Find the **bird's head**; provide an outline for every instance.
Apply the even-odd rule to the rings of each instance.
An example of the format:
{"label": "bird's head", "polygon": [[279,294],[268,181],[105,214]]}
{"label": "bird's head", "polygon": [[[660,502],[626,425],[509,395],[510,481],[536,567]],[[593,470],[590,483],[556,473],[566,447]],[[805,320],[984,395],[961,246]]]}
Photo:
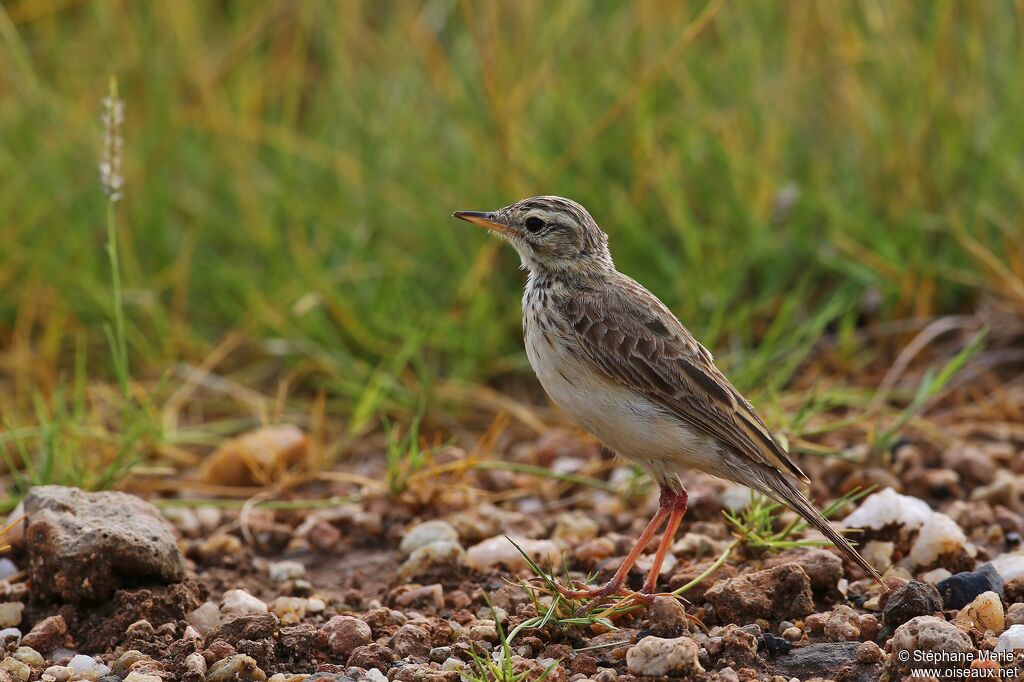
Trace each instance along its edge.
{"label": "bird's head", "polygon": [[573,273],[586,274],[605,270],[613,267],[607,244],[608,238],[584,207],[574,201],[556,196],[538,196],[521,200],[511,205],[490,212],[458,211],[453,216],[489,230],[508,241],[519,253],[524,268],[536,273]]}

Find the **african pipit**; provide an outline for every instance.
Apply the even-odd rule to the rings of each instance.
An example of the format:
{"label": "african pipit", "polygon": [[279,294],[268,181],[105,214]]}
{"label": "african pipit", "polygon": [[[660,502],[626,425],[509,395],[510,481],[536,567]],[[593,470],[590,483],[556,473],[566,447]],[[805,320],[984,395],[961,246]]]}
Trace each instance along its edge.
{"label": "african pipit", "polygon": [[573,596],[600,598],[622,592],[626,575],[663,522],[668,522],[641,593],[653,594],[661,566],[686,509],[687,495],[678,474],[685,469],[697,469],[747,486],[791,507],[878,582],[880,576],[815,508],[790,480],[810,482],[752,408],[715,365],[712,356],[655,295],[616,269],[607,246],[608,239],[585,208],[571,200],[550,195],[525,199],[492,212],[457,211],[453,216],[495,232],[514,246],[529,273],[522,303],[525,346],[532,367],[550,398],[570,417],[617,454],[642,466],[660,486],[660,508],[611,580],[602,587],[568,591]]}

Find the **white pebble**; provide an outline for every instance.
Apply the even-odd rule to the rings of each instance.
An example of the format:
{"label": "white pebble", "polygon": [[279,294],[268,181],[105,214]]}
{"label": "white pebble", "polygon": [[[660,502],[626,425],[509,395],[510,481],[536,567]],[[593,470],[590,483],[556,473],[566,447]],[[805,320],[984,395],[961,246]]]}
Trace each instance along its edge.
{"label": "white pebble", "polygon": [[45,663],[44,659],[40,653],[34,649],[29,647],[18,647],[12,655],[12,657],[25,663],[32,667],[40,667]]}
{"label": "white pebble", "polygon": [[[528,565],[518,550],[507,537],[500,535],[485,540],[469,548],[466,552],[465,562],[467,566],[476,570],[484,570],[499,565],[512,569],[518,569]],[[536,562],[541,566],[546,566],[550,562],[557,566],[561,560],[561,549],[557,544],[549,540],[536,540],[514,536],[513,541]]]}
{"label": "white pebble", "polygon": [[557,519],[555,528],[552,534],[552,539],[561,540],[573,545],[597,537],[599,530],[599,524],[588,515],[578,511],[562,513]]}
{"label": "white pebble", "polygon": [[463,562],[466,552],[457,542],[446,540],[439,540],[416,548],[399,569],[398,574],[400,578],[406,579],[423,573],[428,569],[435,566],[456,566]]}
{"label": "white pebble", "polygon": [[8,673],[10,677],[21,682],[27,682],[31,675],[31,668],[23,662],[10,657],[0,660],[0,671]]}
{"label": "white pebble", "polygon": [[73,671],[75,675],[84,675],[100,677],[109,673],[112,669],[90,656],[80,654],[73,657],[67,665]]}
{"label": "white pebble", "polygon": [[5,557],[0,559],[0,580],[5,579],[17,573],[18,569],[17,564]]}
{"label": "white pebble", "polygon": [[14,602],[6,602],[0,603],[0,628],[6,628],[18,626],[21,622],[24,605],[22,602],[16,601]]}
{"label": "white pebble", "polygon": [[969,631],[975,626],[984,631],[991,631],[997,634],[1001,633],[1005,628],[1005,616],[1002,603],[998,595],[992,591],[988,591],[975,598],[973,602],[962,608],[953,621],[956,626],[965,631]]}
{"label": "white pebble", "polygon": [[1024,577],[1024,553],[1019,552],[1012,554],[1002,554],[990,562],[1005,582]]}
{"label": "white pebble", "polygon": [[1007,629],[998,639],[995,649],[996,652],[1012,652],[1020,649],[1024,649],[1024,625],[1020,624],[1016,624]]}
{"label": "white pebble", "polygon": [[410,555],[417,549],[435,542],[446,541],[458,544],[459,536],[457,531],[448,522],[441,520],[432,520],[414,526],[406,532],[400,543],[400,551],[406,555]]}
{"label": "white pebble", "polygon": [[729,485],[720,495],[720,500],[723,507],[728,510],[734,512],[739,511],[747,507],[751,500],[752,491],[749,487],[741,485]]}
{"label": "white pebble", "polygon": [[306,572],[305,566],[300,562],[291,560],[285,560],[272,563],[268,566],[268,575],[271,580],[278,583],[293,579],[301,578],[305,576]]}
{"label": "white pebble", "polygon": [[207,601],[185,616],[187,621],[199,634],[204,636],[214,629],[220,623],[221,617],[220,609],[216,603]]}
{"label": "white pebble", "polygon": [[935,585],[952,576],[952,572],[947,569],[939,567],[926,572],[920,575],[921,580]]}
{"label": "white pebble", "polygon": [[223,597],[221,605],[221,612],[231,614],[241,614],[264,613],[268,611],[266,603],[242,589],[233,589],[226,592]]}
{"label": "white pebble", "polygon": [[928,504],[917,498],[900,494],[890,487],[866,497],[857,509],[844,519],[843,524],[848,528],[859,528],[880,529],[890,525],[897,525],[911,529],[921,527],[933,513]]}
{"label": "white pebble", "polygon": [[54,665],[45,669],[42,674],[44,680],[51,679],[55,682],[65,682],[70,679],[73,672],[70,667],[64,666],[58,666]]}
{"label": "white pebble", "polygon": [[921,527],[917,538],[910,551],[909,560],[912,566],[926,566],[932,563],[941,556],[958,552],[963,548],[967,540],[963,532],[951,518],[941,513],[933,513]]}

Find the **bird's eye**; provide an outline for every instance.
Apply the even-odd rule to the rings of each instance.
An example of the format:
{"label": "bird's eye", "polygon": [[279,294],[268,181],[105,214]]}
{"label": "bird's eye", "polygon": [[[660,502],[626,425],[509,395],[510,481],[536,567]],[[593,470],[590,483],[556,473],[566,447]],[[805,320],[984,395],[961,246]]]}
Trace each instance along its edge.
{"label": "bird's eye", "polygon": [[531,233],[535,233],[541,230],[545,225],[545,221],[537,216],[532,216],[526,219],[525,224],[526,229]]}

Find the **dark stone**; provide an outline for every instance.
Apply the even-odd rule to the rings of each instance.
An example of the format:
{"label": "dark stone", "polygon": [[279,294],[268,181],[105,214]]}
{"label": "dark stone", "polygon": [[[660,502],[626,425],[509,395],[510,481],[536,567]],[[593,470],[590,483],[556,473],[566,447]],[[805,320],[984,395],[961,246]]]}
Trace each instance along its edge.
{"label": "dark stone", "polygon": [[371,643],[366,645],[360,646],[353,650],[347,663],[351,666],[358,666],[366,669],[375,668],[385,673],[390,669],[396,658],[394,652],[389,648],[376,643]]}
{"label": "dark stone", "polygon": [[31,489],[24,502],[27,515],[26,541],[29,557],[29,573],[34,598],[59,600],[76,604],[107,602],[119,588],[174,584],[184,578],[184,564],[173,529],[156,508],[138,497],[120,492],[87,493],[75,488],[59,486],[40,486]]}
{"label": "dark stone", "polygon": [[770,633],[764,633],[758,640],[758,648],[773,656],[788,654],[792,647],[791,642],[784,638],[776,636]]}
{"label": "dark stone", "polygon": [[789,654],[772,659],[769,665],[773,671],[786,677],[804,680],[813,678],[842,679],[846,682],[875,682],[880,678],[882,670],[881,665],[856,663],[855,656],[862,642],[850,641],[811,644],[806,646],[792,649]]}
{"label": "dark stone", "polygon": [[942,611],[943,601],[938,589],[932,584],[913,580],[888,593],[884,596],[882,620],[886,624],[895,628],[918,616],[929,615]]}
{"label": "dark stone", "polygon": [[940,582],[937,587],[946,609],[959,609],[971,603],[976,597],[985,592],[992,591],[999,595],[1001,599],[1005,596],[1003,580],[990,563],[986,563],[974,571],[958,573]]}

